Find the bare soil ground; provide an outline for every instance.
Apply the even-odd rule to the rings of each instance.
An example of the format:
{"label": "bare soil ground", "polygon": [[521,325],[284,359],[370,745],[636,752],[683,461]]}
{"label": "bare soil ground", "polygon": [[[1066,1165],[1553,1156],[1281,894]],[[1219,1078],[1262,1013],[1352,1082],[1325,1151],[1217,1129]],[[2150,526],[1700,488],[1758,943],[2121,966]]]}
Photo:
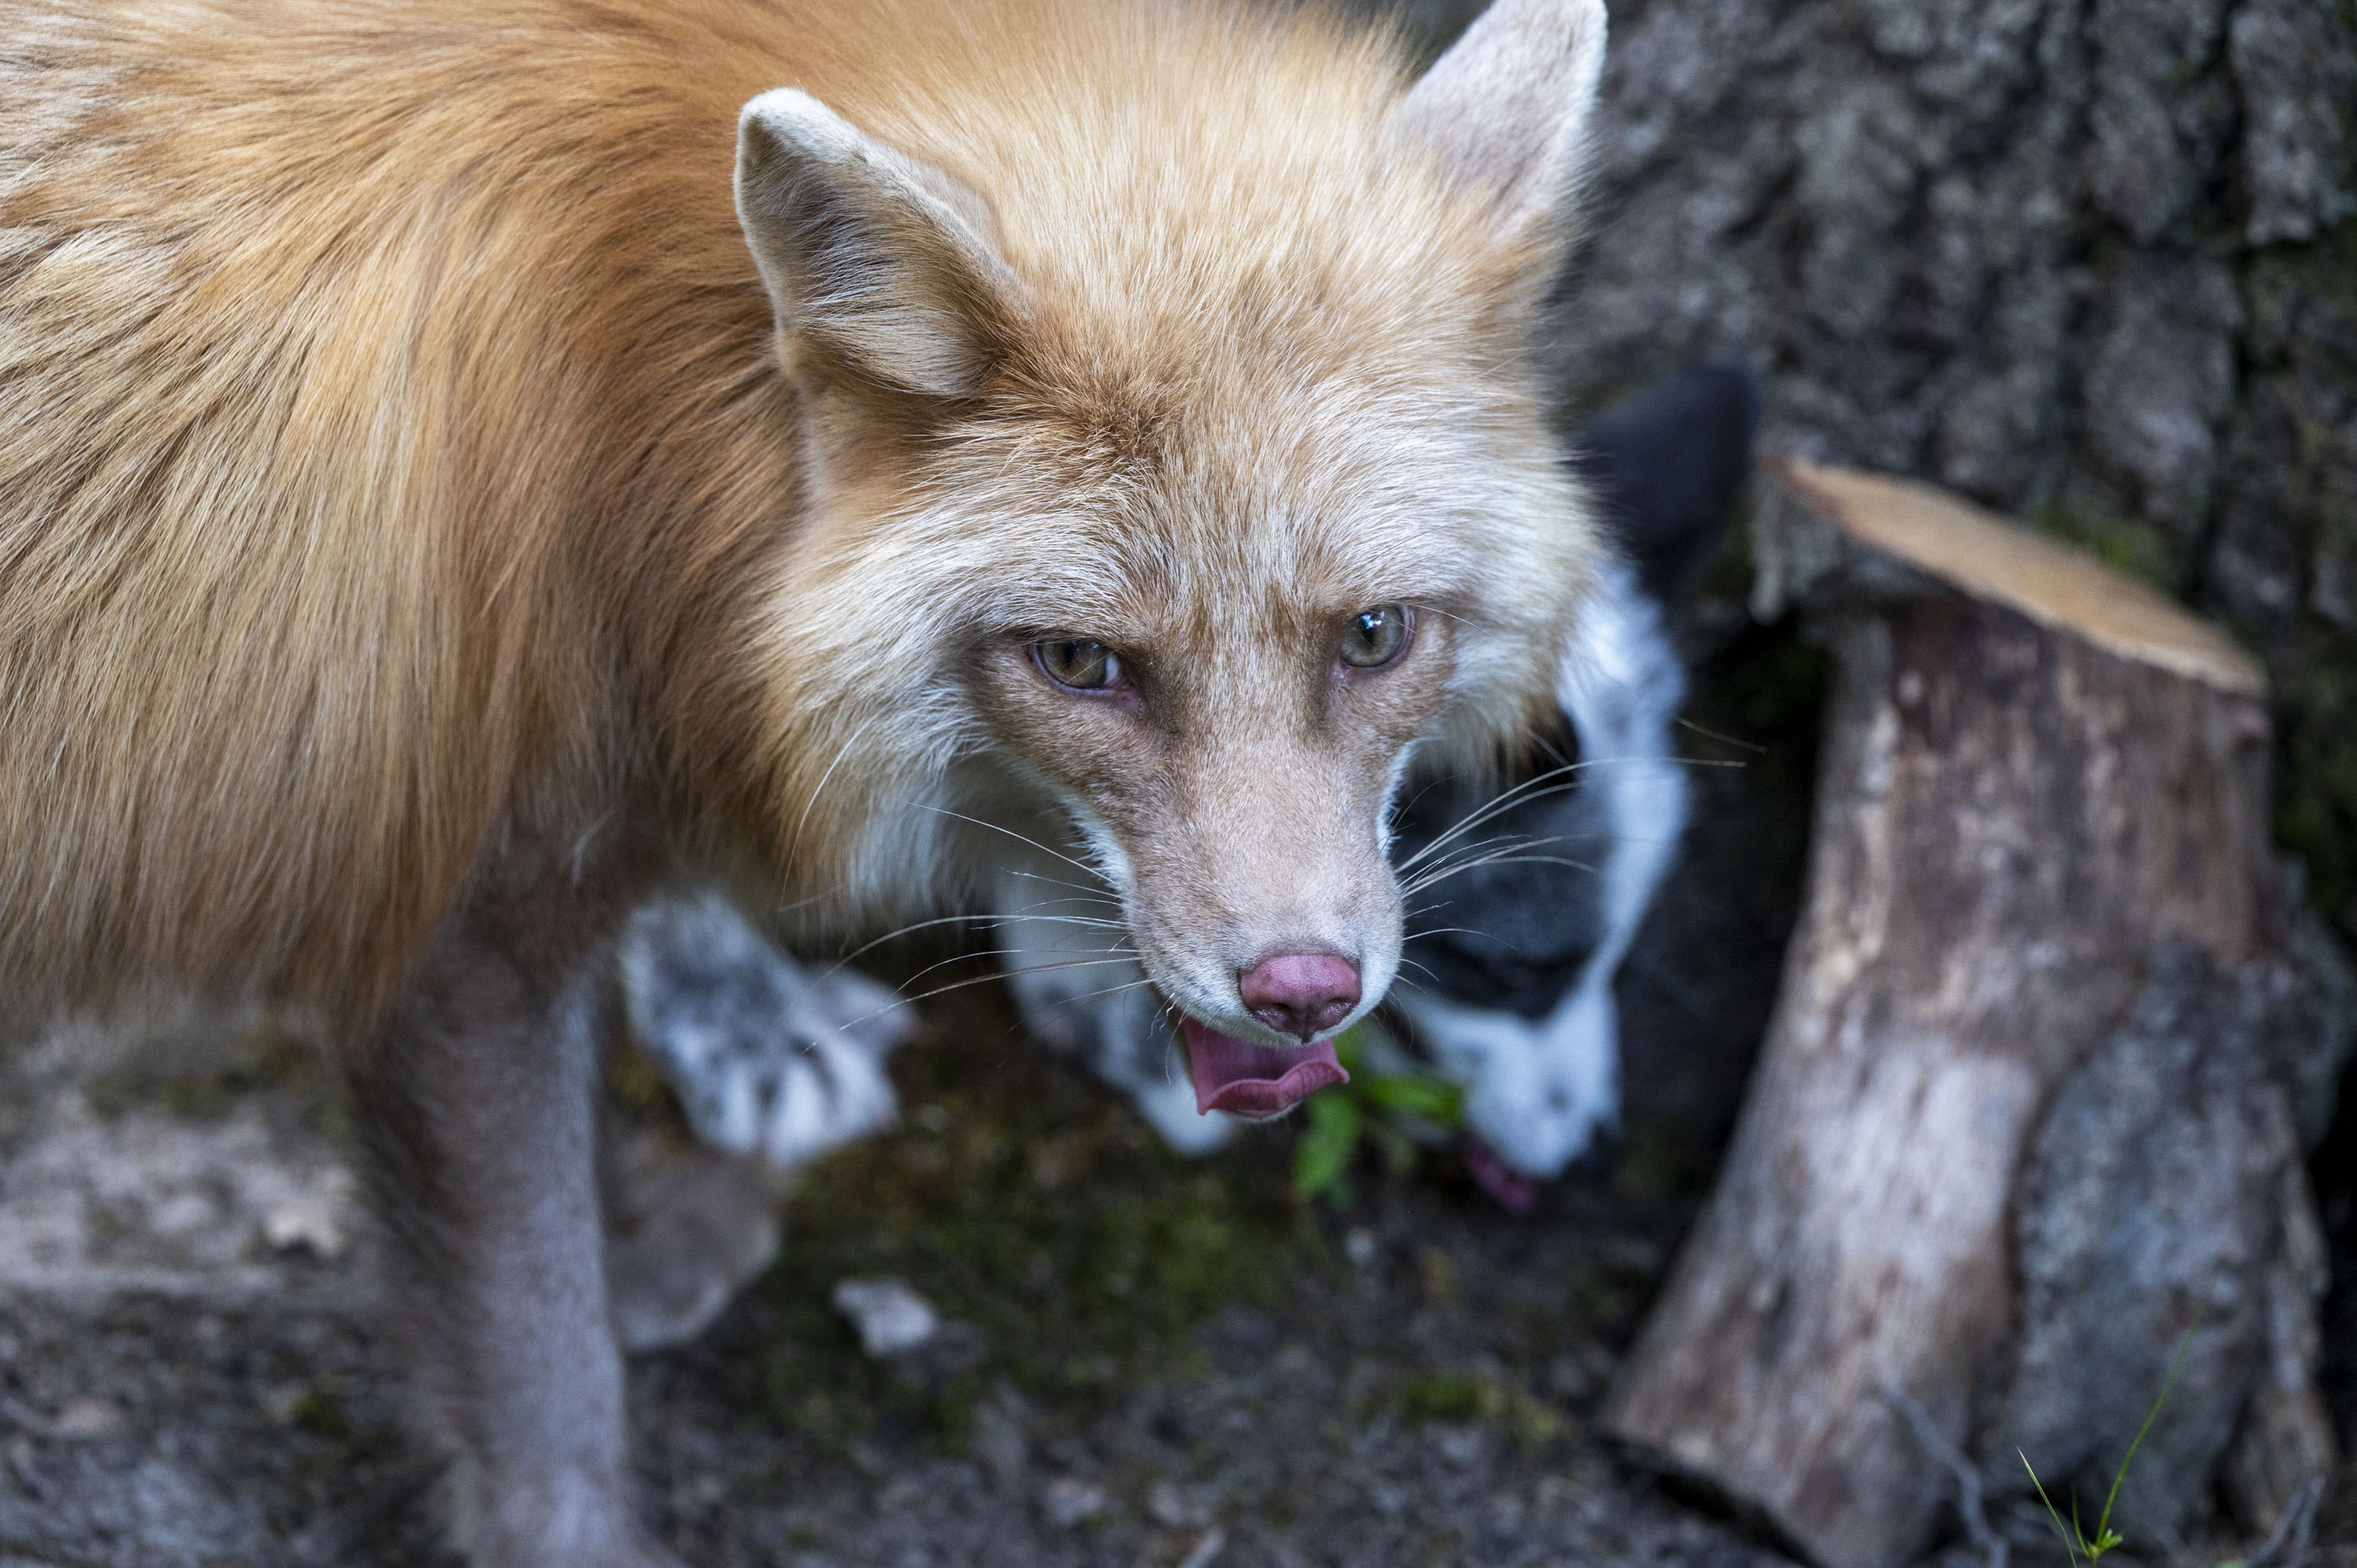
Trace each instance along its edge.
{"label": "bare soil ground", "polygon": [[[648,1504],[662,1533],[691,1564],[798,1567],[1369,1568],[1562,1563],[1768,1568],[1785,1560],[1738,1524],[1686,1506],[1592,1435],[1587,1419],[1663,1270],[1692,1199],[1643,1195],[1595,1172],[1549,1187],[1534,1214],[1508,1216],[1441,1158],[1398,1176],[1365,1163],[1346,1205],[1294,1199],[1287,1126],[1203,1163],[1168,1155],[1125,1105],[1020,1038],[991,990],[965,993],[899,1061],[903,1126],[804,1172],[790,1203],[782,1259],[693,1345],[638,1359],[632,1379]],[[456,1568],[436,1541],[433,1460],[402,1429],[400,1389],[372,1314],[374,1248],[344,1165],[338,1101],[312,1059],[266,1028],[162,1027],[137,1040],[55,1036],[0,1063],[0,1568],[188,1564]],[[866,1359],[827,1299],[840,1279],[904,1278],[950,1321],[927,1349],[891,1363]],[[615,1077],[622,1112],[660,1124],[663,1109],[641,1072]],[[2017,1515],[2018,1562],[2060,1559],[2034,1517]]]}
{"label": "bare soil ground", "polygon": [[[1202,1164],[1167,1155],[1125,1106],[1017,1038],[992,999],[945,1015],[901,1061],[904,1128],[807,1172],[790,1204],[783,1259],[694,1345],[639,1359],[632,1373],[650,1506],[663,1535],[694,1564],[1183,1564],[1641,1563],[1734,1568],[1775,1559],[1616,1464],[1584,1425],[1682,1218],[1674,1207],[1620,1200],[1600,1182],[1562,1184],[1531,1217],[1509,1218],[1450,1172],[1358,1173],[1351,1206],[1300,1206],[1289,1191],[1290,1128]],[[8,1060],[0,1112],[0,1564],[437,1564],[430,1458],[403,1434],[398,1384],[371,1315],[373,1248],[339,1154],[345,1129],[324,1075],[267,1029],[184,1026],[137,1041],[54,1036]],[[877,1273],[906,1278],[951,1321],[931,1348],[900,1363],[866,1359],[826,1300],[838,1279]]]}

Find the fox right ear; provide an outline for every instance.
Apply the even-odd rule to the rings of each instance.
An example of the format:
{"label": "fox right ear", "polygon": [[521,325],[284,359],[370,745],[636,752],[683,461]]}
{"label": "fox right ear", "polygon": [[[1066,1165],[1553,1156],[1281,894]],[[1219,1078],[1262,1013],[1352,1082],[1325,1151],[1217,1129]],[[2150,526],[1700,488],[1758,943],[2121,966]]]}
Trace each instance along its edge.
{"label": "fox right ear", "polygon": [[952,177],[878,143],[802,91],[779,89],[752,99],[741,112],[734,191],[741,226],[785,337],[818,345],[845,369],[890,387],[942,398],[974,392],[1005,336],[1012,278],[993,237],[995,225],[982,199]]}
{"label": "fox right ear", "polygon": [[1394,117],[1395,129],[1433,147],[1454,173],[1497,188],[1500,237],[1510,241],[1561,222],[1568,207],[1604,58],[1606,17],[1602,0],[1495,0],[1403,99]]}

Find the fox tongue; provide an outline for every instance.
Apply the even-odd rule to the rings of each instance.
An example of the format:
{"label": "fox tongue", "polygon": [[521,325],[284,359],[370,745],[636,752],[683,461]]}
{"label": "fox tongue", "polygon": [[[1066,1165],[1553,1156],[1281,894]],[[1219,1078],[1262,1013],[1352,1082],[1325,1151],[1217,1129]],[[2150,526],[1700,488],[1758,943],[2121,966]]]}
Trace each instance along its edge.
{"label": "fox tongue", "polygon": [[1180,1026],[1200,1114],[1218,1110],[1257,1119],[1276,1115],[1318,1090],[1349,1081],[1329,1039],[1295,1047],[1266,1047],[1218,1033],[1190,1019],[1182,1019]]}

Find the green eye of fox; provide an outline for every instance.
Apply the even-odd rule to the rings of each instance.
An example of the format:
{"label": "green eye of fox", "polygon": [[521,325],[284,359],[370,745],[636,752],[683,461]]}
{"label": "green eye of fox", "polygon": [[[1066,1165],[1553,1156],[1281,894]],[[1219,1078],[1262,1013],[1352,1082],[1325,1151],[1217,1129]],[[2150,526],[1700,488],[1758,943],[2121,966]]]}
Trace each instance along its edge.
{"label": "green eye of fox", "polygon": [[1122,673],[1118,656],[1100,641],[1073,638],[1049,638],[1032,644],[1033,656],[1044,672],[1057,684],[1078,691],[1101,691],[1119,683]]}
{"label": "green eye of fox", "polygon": [[1340,657],[1344,664],[1358,668],[1372,668],[1387,664],[1400,656],[1406,645],[1411,626],[1410,615],[1403,605],[1386,605],[1364,611],[1351,619],[1342,639]]}

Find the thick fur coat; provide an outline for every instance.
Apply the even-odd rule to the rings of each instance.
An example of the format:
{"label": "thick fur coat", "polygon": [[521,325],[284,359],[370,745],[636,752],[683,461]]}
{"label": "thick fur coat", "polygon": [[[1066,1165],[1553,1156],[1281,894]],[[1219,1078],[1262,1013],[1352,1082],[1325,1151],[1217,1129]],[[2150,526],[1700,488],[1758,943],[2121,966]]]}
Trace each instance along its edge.
{"label": "thick fur coat", "polygon": [[165,989],[254,996],[313,1008],[342,1047],[426,1406],[450,1452],[458,1539],[479,1564],[643,1568],[668,1561],[634,1523],[589,1096],[614,929],[679,864],[730,876],[748,903],[822,926],[977,890],[1017,861],[1106,900],[1066,919],[1135,959],[1189,1042],[1200,1104],[1269,1114],[1340,1074],[1328,1036],[1379,1001],[1398,965],[1404,907],[1384,855],[1396,787],[1418,752],[1480,760],[1546,708],[1594,550],[1523,344],[1553,272],[1604,33],[1598,0],[1501,0],[1422,79],[1386,37],[1223,0],[0,0],[0,999],[14,1009],[106,1008]]}
{"label": "thick fur coat", "polygon": [[[908,895],[933,886],[951,821],[923,811],[955,764],[992,746],[967,679],[978,639],[1149,607],[1211,639],[1272,581],[1332,580],[1470,618],[1452,670],[1448,739],[1478,750],[1543,701],[1588,542],[1541,431],[1545,406],[1521,354],[1555,225],[1498,221],[1518,170],[1471,180],[1393,124],[1406,77],[1396,49],[1325,21],[1082,0],[438,4],[13,6],[0,81],[0,977],[21,1002],[102,1001],[136,985],[254,987],[359,1014],[379,1006],[515,817],[594,823],[624,797],[652,801],[696,848],[743,854],[800,898]],[[729,199],[738,105],[788,83],[974,192],[1015,287],[984,301],[953,278],[910,397],[816,409],[778,369],[777,324]]]}

